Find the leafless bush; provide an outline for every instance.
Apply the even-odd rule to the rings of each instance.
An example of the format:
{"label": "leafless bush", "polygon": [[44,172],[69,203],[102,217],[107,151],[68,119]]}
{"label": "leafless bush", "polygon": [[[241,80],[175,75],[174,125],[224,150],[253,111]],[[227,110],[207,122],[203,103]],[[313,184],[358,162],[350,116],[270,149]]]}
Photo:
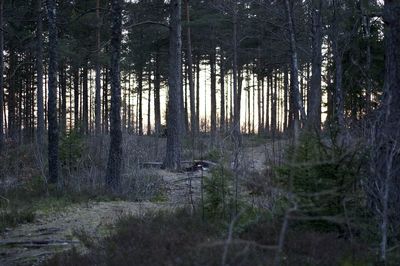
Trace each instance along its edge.
{"label": "leafless bush", "polygon": [[400,208],[399,204],[400,198],[400,185],[399,181],[400,167],[400,142],[399,144],[400,135],[399,124],[396,125],[395,132],[391,131],[389,135],[386,130],[382,129],[383,127],[377,123],[371,128],[371,134],[369,139],[371,148],[369,166],[369,175],[363,184],[364,189],[367,193],[370,207],[376,215],[379,224],[380,240],[380,257],[382,261],[386,261],[388,250],[390,250],[389,243],[398,242],[400,241],[398,233],[400,229]]}
{"label": "leafless bush", "polygon": [[[145,169],[141,169],[141,162],[160,157],[159,152],[161,149],[160,140],[149,137],[141,137],[128,135],[124,137],[123,169],[121,181],[121,188],[118,193],[125,198],[135,200],[147,200],[152,199],[162,194],[164,190],[163,179],[156,172]],[[107,162],[109,141],[106,136],[98,136],[87,138],[83,144],[84,147],[81,155],[74,165],[65,165],[62,170],[63,174],[63,183],[66,188],[78,191],[90,191],[94,192],[104,190],[104,174]]]}

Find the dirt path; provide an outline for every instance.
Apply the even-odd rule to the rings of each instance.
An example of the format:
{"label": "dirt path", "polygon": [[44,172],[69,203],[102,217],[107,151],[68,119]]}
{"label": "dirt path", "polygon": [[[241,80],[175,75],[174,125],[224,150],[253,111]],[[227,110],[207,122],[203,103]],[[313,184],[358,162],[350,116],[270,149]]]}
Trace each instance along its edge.
{"label": "dirt path", "polygon": [[[124,201],[102,202],[92,202],[84,204],[79,204],[68,207],[65,211],[56,213],[46,214],[37,213],[35,222],[21,225],[0,235],[0,265],[36,265],[45,259],[60,251],[71,249],[73,247],[81,248],[82,246],[76,236],[76,232],[86,232],[89,236],[98,238],[107,235],[110,229],[110,225],[114,224],[120,216],[129,214],[136,215],[142,215],[149,211],[166,210],[172,210],[178,207],[186,206],[199,200],[200,194],[201,172],[191,173],[174,173],[163,170],[157,170],[164,180],[166,185],[167,195],[167,200],[164,202],[132,202]],[[265,169],[266,155],[269,151],[269,146],[262,145],[245,149],[243,151],[243,157],[246,164],[250,166],[252,170],[261,172]]]}
{"label": "dirt path", "polygon": [[[0,265],[36,265],[45,259],[57,252],[70,249],[73,247],[82,248],[81,244],[76,236],[76,232],[84,232],[92,237],[102,237],[108,234],[111,227],[121,216],[130,214],[140,216],[150,211],[165,210],[170,210],[190,204],[190,194],[194,198],[198,198],[200,183],[199,172],[194,174],[189,175],[184,173],[173,173],[162,170],[158,170],[166,183],[167,199],[165,202],[135,202],[123,201],[101,202],[91,202],[83,204],[72,205],[62,212],[46,214],[41,213],[37,213],[34,223],[22,224],[0,235]],[[189,189],[189,179],[193,188]]]}

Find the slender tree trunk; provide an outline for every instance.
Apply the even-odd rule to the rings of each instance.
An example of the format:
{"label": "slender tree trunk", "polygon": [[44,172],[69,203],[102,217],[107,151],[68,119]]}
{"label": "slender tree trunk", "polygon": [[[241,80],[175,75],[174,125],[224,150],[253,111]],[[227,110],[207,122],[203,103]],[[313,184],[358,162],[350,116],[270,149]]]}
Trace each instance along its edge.
{"label": "slender tree trunk", "polygon": [[37,136],[36,140],[39,149],[42,150],[44,142],[44,115],[43,92],[43,36],[42,15],[42,11],[41,4],[42,0],[37,0],[37,26],[36,39],[37,43],[36,52],[36,60],[37,82],[37,124]]}
{"label": "slender tree trunk", "polygon": [[158,136],[161,132],[161,125],[160,96],[160,85],[161,81],[160,78],[160,74],[159,63],[160,65],[159,58],[159,53],[157,52],[155,56],[155,61],[154,82],[154,107],[155,127],[155,131]]}
{"label": "slender tree trunk", "polygon": [[89,130],[88,107],[88,64],[86,61],[83,67],[82,87],[82,121],[82,133],[84,134],[88,134]]}
{"label": "slender tree trunk", "polygon": [[170,19],[169,55],[169,77],[168,75],[169,90],[167,126],[168,126],[167,135],[167,145],[165,163],[165,167],[169,169],[179,169],[181,161],[181,143],[182,121],[180,112],[182,109],[182,101],[181,66],[182,62],[181,57],[181,50],[182,46],[181,35],[181,0],[171,0],[170,5],[171,16]]}
{"label": "slender tree trunk", "polygon": [[138,107],[139,115],[138,113],[139,123],[139,134],[140,136],[143,135],[143,110],[142,106],[143,92],[143,69],[141,66],[138,71],[138,92],[137,90],[138,96]]}
{"label": "slender tree trunk", "polygon": [[321,117],[321,77],[322,55],[322,18],[321,14],[322,10],[322,0],[313,0],[312,5],[313,6],[312,11],[312,71],[311,81],[310,88],[307,101],[308,101],[308,117],[307,124],[309,129],[313,130],[320,131]]}
{"label": "slender tree trunk", "polygon": [[[148,78],[148,98],[147,115],[147,135],[151,135],[151,80],[151,72],[149,69]],[[130,99],[129,101],[128,105],[129,107]]]}
{"label": "slender tree trunk", "polygon": [[188,94],[187,87],[188,84],[187,79],[187,70],[186,63],[185,65],[182,59],[182,70],[185,72],[182,78],[183,78],[182,82],[184,82],[184,90],[182,94],[182,107],[183,107],[182,111],[183,116],[182,118],[184,123],[184,127],[181,129],[183,130],[182,134],[185,135],[186,135],[187,132],[189,132],[189,125],[188,108],[187,103],[188,105],[187,98],[187,92]]}
{"label": "slender tree trunk", "polygon": [[211,85],[210,89],[211,103],[211,140],[212,144],[214,144],[216,133],[216,127],[217,129],[216,122],[216,116],[217,118],[216,111],[216,56],[215,49],[213,46],[212,50],[213,50],[210,54],[210,73]]}
{"label": "slender tree trunk", "polygon": [[96,37],[96,52],[95,69],[96,73],[95,82],[95,134],[98,135],[101,133],[101,84],[100,59],[100,31],[101,27],[100,14],[100,0],[96,0],[96,18],[97,22]]}
{"label": "slender tree trunk", "polygon": [[196,62],[196,131],[195,131],[197,135],[200,131],[200,58],[198,55]]}
{"label": "slender tree trunk", "polygon": [[196,119],[195,98],[193,71],[192,47],[191,42],[191,36],[190,15],[190,11],[189,0],[185,1],[186,8],[186,12],[187,32],[187,60],[188,70],[187,68],[189,82],[190,104],[190,115],[191,131],[193,138],[194,138],[196,131],[197,126],[196,124],[197,120]]}
{"label": "slender tree trunk", "polygon": [[48,152],[48,156],[49,172],[48,183],[58,183],[58,144],[59,132],[57,118],[57,85],[58,45],[57,35],[56,16],[56,0],[47,0],[47,5],[49,29],[49,59],[48,82]]}
{"label": "slender tree trunk", "polygon": [[369,8],[369,0],[360,0],[360,6],[362,17],[362,25],[364,33],[364,37],[366,41],[366,62],[365,69],[367,81],[366,79],[365,101],[365,112],[368,113],[370,112],[372,107],[371,104],[372,89],[371,70],[371,59],[372,61],[371,52],[371,39],[370,41],[371,35],[371,27],[370,18],[367,13],[367,11]]}
{"label": "slender tree trunk", "polygon": [[261,111],[262,129],[262,133],[265,133],[267,125],[266,120],[266,110],[265,105],[266,101],[265,96],[265,86],[264,82],[265,78],[264,76],[261,76]]}
{"label": "slender tree trunk", "polygon": [[[398,196],[396,195],[400,188],[398,181],[398,175],[400,168],[400,150],[398,146],[400,137],[400,64],[400,2],[393,0],[385,0],[383,16],[385,24],[385,67],[383,108],[383,115],[381,116],[381,124],[379,140],[382,141],[382,146],[378,148],[379,154],[378,158],[382,158],[383,162],[383,166],[382,175],[384,179],[380,194],[382,207],[380,232],[381,230],[380,257],[385,266],[387,258],[390,221],[389,218],[389,212],[393,213],[398,212]],[[378,184],[383,182],[377,182]]]}
{"label": "slender tree trunk", "polygon": [[247,134],[250,134],[251,132],[251,107],[250,98],[251,100],[250,93],[251,90],[250,85],[250,75],[249,70],[247,67],[246,80],[248,81],[247,84]]}
{"label": "slender tree trunk", "polygon": [[261,88],[260,75],[261,74],[257,73],[257,107],[258,125],[258,134],[261,134],[263,130],[262,112],[261,103]]}
{"label": "slender tree trunk", "polygon": [[73,78],[74,96],[74,126],[75,130],[78,130],[80,126],[79,113],[79,67],[75,66],[73,68]]}
{"label": "slender tree trunk", "polygon": [[266,96],[266,108],[265,112],[266,120],[265,128],[267,133],[269,134],[270,132],[270,125],[271,113],[270,111],[271,103],[273,101],[269,100],[273,97],[271,97],[272,93],[271,94],[272,89],[270,84],[270,75],[268,74],[266,78],[267,87]]}
{"label": "slender tree trunk", "polygon": [[10,74],[9,78],[8,101],[8,136],[12,141],[14,144],[17,140],[17,136],[16,113],[16,89],[17,87],[16,80],[17,62],[18,59],[16,53],[14,49],[10,49],[9,54],[10,52],[10,61],[9,70]]}
{"label": "slender tree trunk", "polygon": [[[3,79],[4,67],[4,60],[3,56],[4,48],[4,35],[3,30],[0,30],[0,154],[2,154],[4,143],[4,124],[3,120],[4,114],[4,83]],[[4,0],[0,0],[0,28],[3,29],[3,12]]]}
{"label": "slender tree trunk", "polygon": [[274,137],[275,137],[277,126],[277,73],[275,70],[273,74],[271,74],[271,132],[273,136]]}
{"label": "slender tree trunk", "polygon": [[343,130],[345,122],[344,119],[344,104],[343,79],[343,62],[342,64],[343,52],[340,46],[340,38],[339,25],[340,16],[338,13],[341,7],[340,4],[340,0],[338,0],[333,2],[333,17],[331,37],[332,39],[332,49],[333,59],[335,67],[334,98],[334,119],[337,124],[339,132]]}
{"label": "slender tree trunk", "polygon": [[297,118],[300,111],[302,121],[305,121],[306,117],[305,111],[302,104],[302,100],[300,97],[298,75],[298,64],[297,45],[295,37],[295,33],[291,6],[289,0],[285,0],[286,12],[288,24],[288,28],[290,37],[291,61],[291,81],[293,98],[295,106],[295,110],[294,111],[295,115],[294,120],[294,138],[296,143],[298,139],[298,134],[300,127],[299,121]]}
{"label": "slender tree trunk", "polygon": [[285,65],[284,72],[284,108],[283,112],[284,118],[284,131],[286,131],[288,127],[288,107],[289,83],[288,70],[286,66]]}
{"label": "slender tree trunk", "polygon": [[104,127],[103,131],[106,135],[107,134],[109,129],[109,117],[108,98],[108,90],[109,76],[109,72],[107,68],[106,67],[103,71],[104,78],[103,79],[103,129]]}
{"label": "slender tree trunk", "polygon": [[111,40],[110,44],[111,48],[110,75],[111,79],[111,115],[110,138],[110,147],[105,181],[109,189],[115,190],[119,187],[121,173],[122,161],[122,142],[121,119],[120,108],[121,110],[121,97],[120,74],[120,57],[122,33],[122,0],[111,0],[111,16],[112,20],[111,33]]}
{"label": "slender tree trunk", "polygon": [[220,106],[220,130],[223,134],[225,131],[225,64],[224,59],[225,61],[224,54],[224,53],[221,49],[220,60]]}
{"label": "slender tree trunk", "polygon": [[59,122],[60,130],[61,134],[65,134],[66,130],[66,85],[67,87],[66,80],[66,74],[65,67],[63,63],[60,63],[59,70],[59,79],[60,99],[60,104],[59,108],[60,118]]}
{"label": "slender tree trunk", "polygon": [[234,106],[234,110],[233,117],[234,115],[233,128],[233,135],[235,139],[238,143],[239,146],[241,142],[240,137],[240,92],[241,90],[239,85],[238,72],[238,52],[237,29],[237,25],[238,23],[237,18],[238,14],[237,13],[236,5],[235,3],[235,8],[233,16],[233,33],[232,37],[233,37],[232,41],[233,45],[233,90]]}

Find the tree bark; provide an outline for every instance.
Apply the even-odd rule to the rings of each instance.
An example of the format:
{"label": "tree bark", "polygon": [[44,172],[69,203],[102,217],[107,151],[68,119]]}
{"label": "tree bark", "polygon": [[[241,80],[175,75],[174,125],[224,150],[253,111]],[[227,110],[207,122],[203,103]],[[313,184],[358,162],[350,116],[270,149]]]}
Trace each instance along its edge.
{"label": "tree bark", "polygon": [[215,139],[216,133],[216,127],[217,129],[216,122],[216,116],[217,118],[216,111],[216,56],[215,49],[213,46],[210,55],[210,75],[211,85],[210,89],[211,103],[211,141],[213,144]]}
{"label": "tree bark", "polygon": [[100,20],[100,0],[96,0],[96,18],[97,22],[96,37],[96,51],[95,70],[96,74],[95,81],[95,134],[98,135],[101,133],[101,82],[100,61],[100,31],[101,27]]}
{"label": "tree bark", "polygon": [[385,67],[383,109],[383,115],[380,122],[382,126],[379,138],[383,143],[379,150],[379,154],[378,158],[382,158],[383,162],[383,171],[384,183],[382,188],[381,197],[382,210],[380,255],[382,261],[386,264],[389,234],[389,213],[398,211],[398,207],[397,194],[400,188],[398,181],[398,175],[400,168],[400,149],[398,148],[400,137],[400,65],[400,2],[395,0],[385,0],[383,17],[385,24]]}
{"label": "tree bark", "polygon": [[197,56],[196,65],[196,131],[195,131],[197,135],[200,131],[200,59],[201,61],[200,56]]}
{"label": "tree bark", "polygon": [[220,98],[220,130],[223,134],[225,131],[225,85],[225,62],[224,53],[221,49],[220,60]]}
{"label": "tree bark", "polygon": [[284,108],[283,112],[284,118],[284,131],[286,131],[288,127],[288,107],[289,83],[289,79],[287,66],[285,66],[284,71]]}
{"label": "tree bark", "polygon": [[[4,46],[4,34],[3,30],[0,30],[0,83],[0,154],[2,154],[4,143],[4,124],[3,120],[4,114],[4,83],[3,79],[4,67],[4,60],[3,56]],[[0,0],[0,28],[3,28],[3,12],[4,0]]]}
{"label": "tree bark", "polygon": [[300,122],[298,118],[298,113],[300,112],[302,122],[306,120],[306,116],[305,111],[302,104],[302,100],[300,97],[299,87],[298,72],[298,64],[297,45],[295,37],[294,22],[292,14],[292,9],[289,0],[285,0],[286,12],[287,17],[289,34],[290,38],[291,60],[291,79],[292,91],[294,103],[295,110],[294,111],[295,114],[294,119],[294,131],[293,131],[295,142],[296,142],[298,138],[298,134],[300,127]]}
{"label": "tree bark", "polygon": [[66,80],[66,74],[65,67],[63,63],[60,63],[59,70],[59,82],[60,98],[59,103],[60,101],[59,111],[60,115],[59,122],[60,131],[62,135],[65,134],[66,130],[66,85],[67,87]]}
{"label": "tree bark", "polygon": [[233,92],[234,110],[233,114],[234,118],[233,125],[233,136],[239,147],[241,142],[240,133],[240,90],[238,75],[238,48],[237,31],[238,17],[237,19],[238,13],[237,8],[235,3],[235,9],[233,12],[233,33],[232,37],[233,55]]}
{"label": "tree bark", "polygon": [[160,77],[160,71],[159,67],[160,67],[159,57],[159,53],[157,52],[155,56],[155,60],[154,81],[154,107],[155,127],[155,131],[158,136],[161,132],[161,127],[160,98],[160,82],[161,84]]}
{"label": "tree bark", "polygon": [[277,74],[275,70],[273,74],[271,74],[271,132],[273,137],[275,137],[277,125]]}
{"label": "tree bark", "polygon": [[321,76],[322,54],[322,18],[321,14],[322,10],[322,0],[313,0],[312,3],[313,8],[312,9],[312,72],[310,88],[307,101],[308,101],[308,117],[307,124],[309,129],[312,130],[320,131],[321,123]]}
{"label": "tree bark", "polygon": [[138,120],[139,126],[139,134],[140,136],[143,135],[143,110],[142,106],[143,92],[143,68],[141,67],[139,67],[138,72],[138,88],[137,92],[138,96],[138,111],[139,111],[138,115],[139,121]]}
{"label": "tree bark", "polygon": [[82,103],[82,133],[84,134],[88,134],[89,130],[89,126],[88,111],[89,111],[88,106],[88,64],[86,60],[84,67],[83,65],[83,69],[82,76],[83,74],[82,81],[82,99],[81,97]]}
{"label": "tree bark", "polygon": [[10,48],[10,52],[9,50],[10,56],[9,70],[10,72],[9,80],[8,101],[8,136],[12,141],[14,144],[17,140],[17,135],[16,114],[16,75],[12,73],[16,73],[17,69],[16,69],[18,62],[17,63],[18,60],[17,55],[14,49]]}
{"label": "tree bark", "polygon": [[[147,135],[151,135],[151,72],[149,69],[148,78],[148,102],[147,111]],[[128,107],[130,103],[130,99],[128,105]]]}
{"label": "tree bark", "polygon": [[48,158],[49,170],[48,183],[58,183],[58,143],[59,133],[57,117],[57,83],[58,47],[56,19],[56,0],[47,0],[48,21],[49,25],[49,56],[48,79]]}
{"label": "tree bark", "polygon": [[196,131],[197,126],[196,123],[196,119],[195,98],[194,83],[193,72],[193,62],[192,53],[191,36],[190,15],[190,11],[189,0],[185,1],[186,8],[186,12],[187,32],[187,64],[188,68],[187,70],[188,74],[190,99],[190,120],[192,137],[194,138]]}
{"label": "tree bark", "polygon": [[182,117],[180,113],[182,109],[182,95],[181,72],[182,67],[181,52],[182,45],[181,36],[181,0],[171,0],[170,5],[170,10],[171,14],[170,19],[169,53],[169,70],[168,77],[169,89],[168,93],[169,97],[168,102],[167,133],[167,144],[166,157],[164,163],[166,168],[176,170],[180,168],[181,158],[181,147]]}
{"label": "tree bark", "polygon": [[333,18],[331,38],[332,38],[332,49],[333,59],[335,67],[335,72],[334,95],[334,119],[337,124],[339,132],[344,128],[345,121],[344,120],[344,104],[343,79],[343,62],[342,64],[343,52],[340,46],[340,41],[339,22],[340,16],[338,13],[341,7],[340,4],[340,0],[338,0],[333,2],[333,11],[334,13]]}
{"label": "tree bark", "polygon": [[111,40],[110,44],[111,48],[110,72],[111,82],[111,107],[110,140],[110,144],[107,168],[105,180],[108,189],[116,190],[119,186],[121,173],[122,159],[122,142],[121,119],[121,97],[120,74],[120,57],[122,33],[122,0],[111,0],[111,16],[112,20],[111,33]]}
{"label": "tree bark", "polygon": [[38,120],[37,129],[37,137],[36,139],[39,149],[42,149],[44,142],[44,114],[43,91],[43,36],[42,13],[42,9],[41,4],[42,0],[37,0],[37,26],[36,39],[37,43],[36,52],[36,60],[37,82],[37,122]]}
{"label": "tree bark", "polygon": [[73,79],[74,97],[74,127],[76,131],[78,130],[80,126],[79,113],[79,67],[75,66],[73,68]]}

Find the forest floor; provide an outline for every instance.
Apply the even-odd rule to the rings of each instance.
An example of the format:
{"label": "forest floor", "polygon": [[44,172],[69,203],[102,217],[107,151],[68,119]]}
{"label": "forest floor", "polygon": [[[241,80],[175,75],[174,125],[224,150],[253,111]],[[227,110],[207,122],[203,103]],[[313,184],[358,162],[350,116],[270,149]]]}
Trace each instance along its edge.
{"label": "forest floor", "polygon": [[[104,201],[100,202],[88,202],[81,204],[74,204],[60,211],[36,213],[34,222],[19,225],[15,228],[6,230],[0,237],[0,265],[36,265],[56,253],[75,247],[79,249],[85,248],[82,242],[83,236],[93,238],[100,238],[112,233],[112,225],[123,215],[142,215],[146,213],[161,210],[172,210],[185,206],[190,206],[200,199],[201,175],[208,175],[208,171],[200,171],[189,173],[176,173],[157,169],[158,174],[162,176],[166,186],[166,199],[159,202]],[[257,144],[243,148],[241,159],[243,164],[247,165],[251,171],[262,172],[265,168],[269,155],[273,153],[274,148],[272,144]]]}

